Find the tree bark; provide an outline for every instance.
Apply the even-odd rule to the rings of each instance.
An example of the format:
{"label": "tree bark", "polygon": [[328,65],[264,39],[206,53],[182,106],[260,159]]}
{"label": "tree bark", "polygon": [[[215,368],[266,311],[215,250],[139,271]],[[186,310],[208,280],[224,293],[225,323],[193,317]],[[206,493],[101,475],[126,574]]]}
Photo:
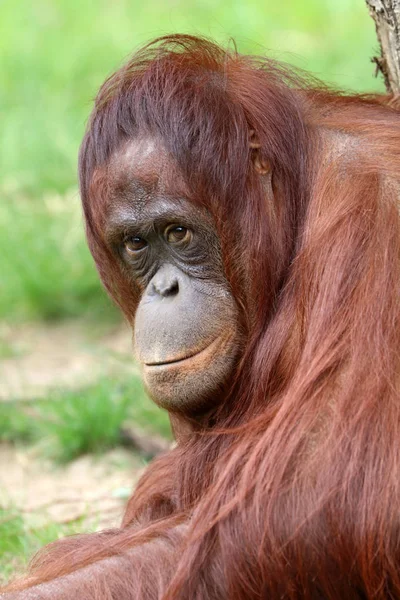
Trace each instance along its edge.
{"label": "tree bark", "polygon": [[379,71],[383,74],[386,88],[388,92],[396,96],[400,96],[400,0],[366,0],[367,5],[370,13],[375,22],[377,35],[381,50],[381,56],[373,58],[373,62],[375,62]]}

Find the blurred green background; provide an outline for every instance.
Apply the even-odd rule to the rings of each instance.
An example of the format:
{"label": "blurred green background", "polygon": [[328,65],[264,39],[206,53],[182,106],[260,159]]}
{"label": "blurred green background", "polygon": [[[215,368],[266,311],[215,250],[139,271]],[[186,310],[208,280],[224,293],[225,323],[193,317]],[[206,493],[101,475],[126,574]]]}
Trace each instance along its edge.
{"label": "blurred green background", "polygon": [[[225,45],[232,36],[241,52],[264,53],[307,70],[328,83],[350,91],[384,91],[382,82],[374,78],[374,68],[369,59],[379,52],[373,24],[363,0],[179,0],[0,0],[0,465],[0,582],[24,567],[27,557],[42,544],[70,531],[88,530],[84,509],[62,517],[46,514],[39,525],[36,517],[50,506],[65,505],[65,486],[69,486],[69,498],[98,490],[99,499],[125,498],[133,482],[131,455],[106,456],[106,452],[124,443],[123,429],[126,423],[143,428],[147,435],[169,437],[168,418],[146,398],[131,357],[130,335],[100,285],[85,242],[76,175],[77,153],[94,97],[101,83],[140,45],[157,36],[177,32],[207,35]],[[100,453],[103,467],[94,462],[78,463]],[[113,524],[117,524],[123,507],[120,502]],[[40,503],[33,509],[29,502],[37,497]],[[91,495],[84,506],[96,506]],[[106,526],[101,519],[89,528]]]}
{"label": "blurred green background", "polygon": [[311,71],[318,77],[342,88],[360,91],[383,90],[383,85],[373,77],[374,68],[370,61],[377,49],[374,27],[363,0],[288,0],[284,2],[265,0],[216,1],[212,0],[87,0],[3,0],[0,4],[0,104],[1,126],[0,162],[0,319],[15,321],[34,319],[52,320],[86,315],[96,318],[110,318],[112,310],[101,292],[84,240],[76,182],[77,152],[96,91],[106,76],[116,69],[135,48],[153,37],[172,32],[189,32],[209,36],[224,44],[233,36],[242,52],[265,53]]}

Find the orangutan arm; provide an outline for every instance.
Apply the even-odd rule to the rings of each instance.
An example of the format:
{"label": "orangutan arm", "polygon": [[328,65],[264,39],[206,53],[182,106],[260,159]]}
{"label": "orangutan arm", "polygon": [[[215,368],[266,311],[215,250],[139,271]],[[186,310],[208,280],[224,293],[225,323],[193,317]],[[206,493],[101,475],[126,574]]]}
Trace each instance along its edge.
{"label": "orangutan arm", "polygon": [[[177,537],[173,534],[169,539],[159,538],[120,553],[116,556],[108,557],[67,574],[42,583],[38,583],[32,587],[0,594],[0,598],[6,600],[120,600],[143,599],[150,600],[159,598],[161,593],[166,587],[173,573],[173,568],[176,564],[173,541]],[[24,581],[24,586],[29,585],[29,578]]]}

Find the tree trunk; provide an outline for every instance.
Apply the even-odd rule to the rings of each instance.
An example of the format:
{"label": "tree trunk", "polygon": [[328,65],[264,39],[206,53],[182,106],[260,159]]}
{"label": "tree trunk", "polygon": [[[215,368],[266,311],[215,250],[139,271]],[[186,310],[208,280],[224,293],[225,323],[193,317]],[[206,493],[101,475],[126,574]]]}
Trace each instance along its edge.
{"label": "tree trunk", "polygon": [[367,5],[370,13],[375,22],[377,35],[381,50],[381,56],[373,59],[379,70],[383,75],[387,91],[396,96],[400,96],[400,0],[366,0]]}

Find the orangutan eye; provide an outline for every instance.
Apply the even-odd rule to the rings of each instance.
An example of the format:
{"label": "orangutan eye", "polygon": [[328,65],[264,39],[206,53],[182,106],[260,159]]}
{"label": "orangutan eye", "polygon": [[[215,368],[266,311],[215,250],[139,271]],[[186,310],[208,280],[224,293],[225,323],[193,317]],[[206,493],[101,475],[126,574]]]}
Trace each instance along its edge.
{"label": "orangutan eye", "polygon": [[190,242],[192,238],[192,232],[184,226],[174,225],[167,228],[165,233],[165,237],[166,241],[170,244],[186,244]]}
{"label": "orangutan eye", "polygon": [[124,244],[126,251],[130,254],[134,254],[142,250],[146,247],[147,247],[147,241],[144,239],[138,236],[135,236],[125,239]]}

